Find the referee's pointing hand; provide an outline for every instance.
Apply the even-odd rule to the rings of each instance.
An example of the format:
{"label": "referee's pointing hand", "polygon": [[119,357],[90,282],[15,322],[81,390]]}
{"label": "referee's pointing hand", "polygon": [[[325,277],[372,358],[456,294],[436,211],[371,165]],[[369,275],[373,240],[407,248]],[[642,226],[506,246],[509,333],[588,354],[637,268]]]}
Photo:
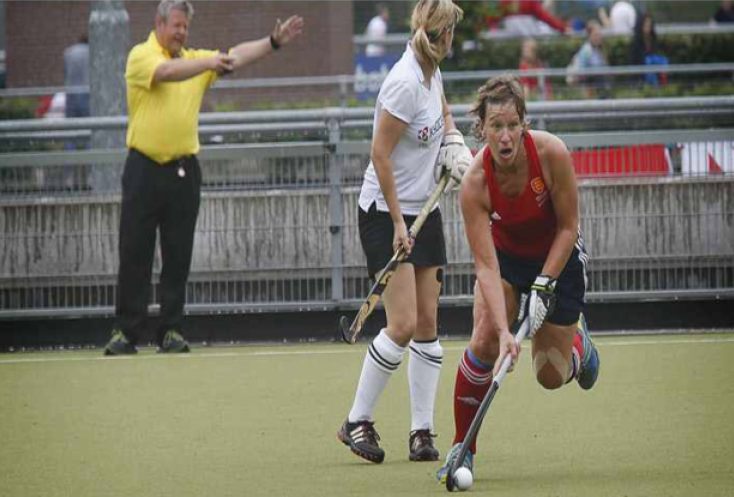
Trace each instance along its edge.
{"label": "referee's pointing hand", "polygon": [[301,34],[303,28],[304,22],[302,17],[295,15],[288,17],[285,22],[281,22],[281,20],[277,19],[276,23],[271,35],[273,39],[277,44],[279,46],[289,43],[292,39]]}

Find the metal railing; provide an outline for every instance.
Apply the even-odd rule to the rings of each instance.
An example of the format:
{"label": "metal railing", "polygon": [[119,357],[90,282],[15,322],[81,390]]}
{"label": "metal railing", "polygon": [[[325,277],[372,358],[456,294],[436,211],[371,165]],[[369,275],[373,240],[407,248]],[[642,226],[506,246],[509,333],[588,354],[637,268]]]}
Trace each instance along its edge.
{"label": "metal railing", "polygon": [[[318,76],[234,79],[226,78],[219,79],[211,89],[215,91],[232,90],[253,91],[291,88],[301,92],[306,88],[319,88],[329,90],[334,94],[341,106],[346,106],[347,101],[356,95],[355,88],[364,82],[364,77],[356,74]],[[734,71],[734,63],[703,63],[699,64],[673,64],[662,66],[612,66],[600,68],[592,68],[572,73],[580,78],[589,77],[600,77],[617,78],[635,76],[642,76],[649,73],[664,72],[672,77],[679,76],[701,76],[704,80],[712,75],[719,74],[731,75]],[[472,85],[472,89],[491,77],[505,73],[511,73],[529,77],[537,77],[541,86],[551,79],[564,80],[570,74],[566,68],[544,68],[519,72],[515,67],[506,69],[479,71],[452,71],[442,72],[443,79],[447,86],[454,85]],[[0,89],[0,98],[38,97],[58,93],[80,93],[89,92],[89,86],[46,86],[44,87],[24,87]],[[451,93],[447,90],[449,97]]]}
{"label": "metal railing", "polygon": [[[725,127],[734,126],[734,95],[705,97],[661,98],[527,102],[528,116],[534,128],[564,133],[564,126],[572,131],[591,130],[628,129],[638,126],[644,129],[671,128],[677,118],[682,128],[709,126]],[[199,123],[201,143],[265,141],[279,141],[328,140],[330,135],[342,136],[350,132],[360,132],[362,138],[369,138],[374,111],[373,107],[330,107],[332,108],[258,111],[201,113]],[[127,124],[127,116],[43,120],[33,119],[0,121],[0,143],[33,144],[36,148],[47,142],[78,140],[77,146],[84,146],[95,131],[116,131],[122,133]],[[450,106],[456,122],[467,134],[474,118],[469,115],[470,105],[459,104]]]}
{"label": "metal railing", "polygon": [[[200,155],[205,178],[190,281],[187,290],[187,312],[258,312],[266,310],[352,308],[369,291],[355,217],[360,178],[369,158],[369,141],[348,141],[343,135],[350,122],[362,122],[367,110],[325,109],[272,114],[202,115],[202,126],[239,126],[237,118],[274,126],[316,122],[328,135],[321,141],[205,146]],[[702,129],[568,133],[561,135],[574,156],[580,179],[581,221],[590,255],[590,300],[705,298],[733,298],[734,294],[734,163],[732,156],[734,129]],[[0,318],[111,314],[115,297],[117,230],[119,223],[119,190],[93,191],[86,182],[91,166],[119,172],[125,153],[122,149],[0,154],[0,224],[3,234],[0,250]],[[454,192],[442,199],[449,262],[442,297],[444,305],[469,303],[474,272]],[[587,102],[550,102],[536,105],[535,112],[561,111],[565,114],[629,112],[654,105],[648,101],[599,101],[590,109]],[[730,110],[733,97],[714,100],[661,101],[658,105],[691,113],[710,104]],[[92,119],[56,122],[63,131],[92,125]],[[121,129],[125,118],[110,118],[93,123],[104,129]],[[61,172],[72,168],[71,185],[56,182],[70,179]],[[28,122],[29,129],[42,130],[36,122]],[[711,169],[711,156],[722,170]]]}

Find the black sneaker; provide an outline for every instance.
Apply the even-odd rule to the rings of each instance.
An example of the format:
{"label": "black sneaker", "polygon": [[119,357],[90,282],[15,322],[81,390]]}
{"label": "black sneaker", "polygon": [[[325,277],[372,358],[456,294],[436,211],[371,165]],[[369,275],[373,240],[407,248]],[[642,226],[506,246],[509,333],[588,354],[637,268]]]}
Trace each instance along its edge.
{"label": "black sneaker", "polygon": [[374,422],[362,421],[355,423],[350,423],[347,418],[337,433],[337,438],[344,444],[350,447],[351,451],[358,456],[375,463],[381,463],[384,459],[384,451],[379,447],[378,442],[380,438],[374,427]]}
{"label": "black sneaker", "polygon": [[112,331],[111,337],[104,350],[104,355],[107,356],[130,355],[137,354],[137,349],[127,338],[121,330],[117,329]]}
{"label": "black sneaker", "polygon": [[427,428],[422,430],[415,430],[410,433],[409,442],[409,459],[412,461],[437,461],[439,457],[439,453],[433,444],[433,439],[436,435],[431,433]]}
{"label": "black sneaker", "polygon": [[188,344],[181,334],[174,330],[169,330],[164,336],[161,346],[157,349],[157,353],[187,353],[191,351]]}

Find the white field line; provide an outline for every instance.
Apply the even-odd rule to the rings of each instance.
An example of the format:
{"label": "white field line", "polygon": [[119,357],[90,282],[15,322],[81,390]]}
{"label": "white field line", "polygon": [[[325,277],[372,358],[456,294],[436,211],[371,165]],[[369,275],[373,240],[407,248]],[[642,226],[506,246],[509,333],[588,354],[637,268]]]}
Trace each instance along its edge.
{"label": "white field line", "polygon": [[[144,354],[132,356],[106,357],[100,355],[79,357],[52,357],[52,351],[48,357],[30,357],[26,358],[16,357],[0,358],[0,365],[11,364],[66,362],[95,361],[144,360],[152,359],[157,360],[173,359],[178,360],[188,360],[200,358],[215,358],[277,356],[318,355],[354,353],[364,354],[364,347],[350,347],[344,346],[327,350],[323,349],[315,350],[288,350],[291,346],[286,346],[281,350],[256,351],[246,350],[244,345],[239,351],[215,352],[197,352],[190,354]],[[686,344],[711,344],[734,343],[734,336],[729,337],[671,338],[656,338],[632,340],[597,340],[596,343],[599,348],[633,346],[650,346]],[[460,345],[444,345],[444,350],[461,350],[465,348],[465,342]],[[99,349],[99,355],[103,351]]]}

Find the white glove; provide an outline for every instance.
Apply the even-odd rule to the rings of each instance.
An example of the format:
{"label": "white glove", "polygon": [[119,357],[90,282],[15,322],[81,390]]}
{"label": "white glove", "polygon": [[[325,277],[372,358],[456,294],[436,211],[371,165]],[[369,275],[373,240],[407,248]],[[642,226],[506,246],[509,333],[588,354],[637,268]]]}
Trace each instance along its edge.
{"label": "white glove", "polygon": [[435,170],[435,177],[437,182],[447,170],[450,175],[450,179],[446,189],[447,190],[458,188],[461,182],[462,177],[471,164],[473,159],[471,152],[465,144],[462,133],[458,130],[454,129],[445,134],[439,152]]}
{"label": "white glove", "polygon": [[547,316],[552,313],[555,305],[556,295],[555,296],[556,279],[542,274],[537,276],[531,287],[529,306],[528,313],[529,311],[530,326],[528,336],[532,336],[541,326]]}

